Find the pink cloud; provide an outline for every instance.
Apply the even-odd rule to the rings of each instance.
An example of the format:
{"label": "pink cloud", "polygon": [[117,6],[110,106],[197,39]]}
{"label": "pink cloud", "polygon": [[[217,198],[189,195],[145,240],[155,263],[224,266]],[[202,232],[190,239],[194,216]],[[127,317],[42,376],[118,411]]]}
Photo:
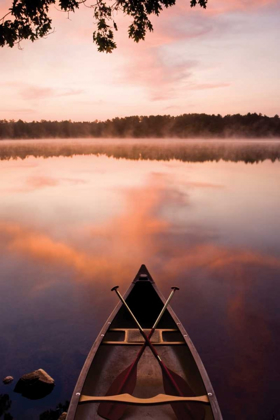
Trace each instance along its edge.
{"label": "pink cloud", "polygon": [[[127,60],[121,81],[137,86],[145,87],[151,100],[156,101],[166,100],[177,96],[178,91],[183,89],[185,91],[205,90],[230,87],[230,83],[226,81],[201,83],[192,82],[193,70],[200,65],[193,60],[183,58],[175,63],[162,48],[177,43],[191,41],[211,35],[217,37],[231,30],[231,24],[215,19],[215,15],[232,13],[236,11],[251,12],[266,6],[278,4],[276,0],[230,0],[226,1],[218,0],[209,0],[208,6],[206,10],[199,8],[190,8],[189,2],[177,2],[176,6],[162,12],[159,18],[152,17],[155,32],[148,34],[145,41],[135,46],[132,40],[128,40],[124,22],[122,24],[118,43],[122,49]],[[137,54],[134,53],[137,47]]]}
{"label": "pink cloud", "polygon": [[218,88],[229,87],[230,85],[230,83],[211,83],[197,84],[193,83],[188,86],[188,90],[199,90],[214,89]]}
{"label": "pink cloud", "polygon": [[86,181],[82,179],[68,178],[62,178],[62,181],[64,181],[70,184],[75,185],[85,184],[86,182]]}
{"label": "pink cloud", "polygon": [[[117,79],[124,83],[144,87],[149,96],[152,101],[162,101],[177,97],[182,91],[195,90],[215,89],[229,86],[230,84],[225,81],[217,82],[197,83],[192,80],[195,69],[200,67],[199,60],[188,58],[187,50],[183,56],[181,51],[176,54],[176,45],[185,44],[201,38],[203,39],[210,35],[218,37],[222,33],[229,30],[229,25],[208,16],[202,11],[198,13],[191,13],[190,7],[182,11],[180,5],[173,8],[164,10],[159,19],[152,19],[154,24],[154,33],[148,34],[144,42],[140,42],[136,47],[132,40],[128,40],[126,32],[121,33],[118,37],[117,41],[119,46],[122,50],[126,60],[122,76]],[[137,47],[137,54],[134,53]],[[192,57],[193,53],[189,56]]]}
{"label": "pink cloud", "polygon": [[52,88],[48,88],[29,86],[31,87],[25,88],[21,91],[21,94],[22,98],[26,100],[43,99],[53,96],[53,90]]}
{"label": "pink cloud", "polygon": [[85,180],[81,179],[71,178],[63,178],[59,179],[45,176],[33,176],[28,178],[26,182],[26,186],[21,190],[24,191],[30,191],[47,187],[53,187],[58,185],[62,182],[64,182],[68,184],[75,185],[84,184]]}
{"label": "pink cloud", "polygon": [[[47,176],[43,176],[37,175],[39,176],[32,176],[27,178],[21,186],[4,190],[5,192],[12,193],[28,193],[33,191],[51,187],[55,187],[63,183],[63,184],[78,185],[86,183],[86,181],[82,179],[72,178],[55,178]],[[26,167],[26,165],[23,166]]]}
{"label": "pink cloud", "polygon": [[187,187],[200,188],[204,188],[209,189],[207,188],[214,189],[222,189],[226,187],[222,184],[218,184],[202,182],[186,182],[185,185],[189,186]]}
{"label": "pink cloud", "polygon": [[42,176],[32,176],[34,177],[29,177],[26,182],[26,184],[27,188],[32,190],[34,189],[38,189],[46,187],[55,186],[59,184],[58,180],[50,177]]}
{"label": "pink cloud", "polygon": [[[191,15],[198,15],[206,17],[210,17],[215,15],[231,13],[232,12],[239,11],[251,13],[252,11],[260,9],[269,6],[273,6],[278,4],[280,2],[277,0],[219,0],[209,0],[208,4],[206,9],[201,9],[198,7],[190,9],[189,2],[177,2],[175,7],[172,9],[172,13],[179,16],[181,12],[182,13]],[[179,8],[180,13],[177,13]]]}
{"label": "pink cloud", "polygon": [[140,49],[140,53],[127,64],[124,71],[123,82],[143,86],[147,89],[151,100],[156,101],[166,100],[176,96],[181,90],[186,91],[205,90],[230,87],[230,83],[226,82],[214,83],[197,83],[192,80],[195,68],[200,65],[194,60],[187,60],[177,63],[165,59],[158,48],[148,48],[146,46]]}
{"label": "pink cloud", "polygon": [[123,81],[130,84],[145,86],[148,90],[150,96],[153,101],[169,99],[175,92],[174,91],[175,86],[182,81],[190,78],[192,74],[191,70],[197,65],[194,61],[187,61],[179,63],[165,62],[156,48],[145,48],[126,66]]}
{"label": "pink cloud", "polygon": [[29,108],[18,108],[8,109],[0,108],[0,112],[7,113],[9,112],[15,114],[32,114],[37,112],[36,110]]}
{"label": "pink cloud", "polygon": [[217,1],[219,2],[212,1],[213,5],[210,5],[210,1],[209,4],[210,6],[209,11],[211,14],[212,9],[219,13],[224,13],[237,10],[241,10],[244,12],[249,11],[247,12],[251,12],[253,8],[254,9],[258,9],[267,6],[273,5],[278,3],[278,0],[227,0],[226,2],[222,1]]}
{"label": "pink cloud", "polygon": [[26,100],[46,99],[50,97],[59,97],[77,95],[83,93],[83,90],[79,89],[70,89],[58,90],[58,91],[54,89],[49,87],[29,86],[24,88],[20,91],[20,93],[21,97]]}

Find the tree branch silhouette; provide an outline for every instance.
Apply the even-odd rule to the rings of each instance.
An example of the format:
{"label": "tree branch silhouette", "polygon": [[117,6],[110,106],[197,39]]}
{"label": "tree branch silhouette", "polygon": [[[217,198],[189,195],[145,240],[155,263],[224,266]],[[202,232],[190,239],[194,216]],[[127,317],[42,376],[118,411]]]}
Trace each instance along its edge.
{"label": "tree branch silhouette", "polygon": [[[38,39],[47,36],[52,30],[52,20],[50,16],[50,6],[58,4],[60,10],[68,13],[68,18],[70,12],[75,12],[81,4],[93,9],[96,26],[96,30],[92,33],[93,41],[97,46],[98,51],[103,52],[110,53],[117,47],[114,37],[114,32],[118,30],[118,26],[113,17],[114,11],[119,11],[132,18],[132,22],[128,28],[128,36],[136,42],[144,40],[148,30],[153,32],[153,26],[149,16],[154,15],[158,16],[163,9],[175,5],[176,0],[118,0],[112,4],[107,0],[98,0],[94,5],[86,6],[86,0],[13,0],[12,6],[4,17],[0,19],[0,46],[6,46],[13,47],[21,41],[29,39],[33,42]],[[205,9],[208,0],[190,0],[190,6],[194,7],[198,5]],[[9,15],[13,18],[6,19]]]}

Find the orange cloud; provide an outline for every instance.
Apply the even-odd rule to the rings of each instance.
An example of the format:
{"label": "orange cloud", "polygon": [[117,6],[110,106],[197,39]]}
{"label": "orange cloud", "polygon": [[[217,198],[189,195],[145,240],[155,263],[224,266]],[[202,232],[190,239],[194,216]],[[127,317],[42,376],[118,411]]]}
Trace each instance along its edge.
{"label": "orange cloud", "polygon": [[[90,239],[86,238],[87,250],[81,249],[74,244],[68,244],[64,242],[55,240],[46,234],[11,223],[0,223],[0,240],[3,246],[13,253],[17,253],[26,257],[43,263],[47,266],[62,266],[70,268],[76,273],[77,277],[86,280],[105,277],[112,281],[120,278],[120,273],[126,274],[129,279],[136,268],[132,256],[134,248],[137,255],[137,267],[152,252],[157,252],[156,241],[156,235],[167,230],[169,224],[152,213],[159,203],[160,195],[151,188],[140,191],[130,192],[127,201],[127,209],[123,215],[117,217],[111,222],[102,226],[95,226],[85,230],[90,232]],[[49,184],[49,180],[42,180],[38,183]],[[108,240],[110,244],[110,252],[108,257]],[[130,259],[126,258],[130,253]]]}
{"label": "orange cloud", "polygon": [[[143,248],[143,254],[146,254],[147,244],[150,248],[150,240],[152,240],[155,247],[155,236],[168,231],[169,227],[169,223],[162,218],[158,217],[153,211],[159,206],[161,199],[159,190],[155,190],[152,186],[150,188],[131,190],[127,196],[126,207],[124,214],[112,219],[108,224],[101,226],[88,227],[92,237],[99,236],[108,238],[108,235],[117,244],[122,243],[124,247],[130,248],[130,246],[134,246],[138,248],[138,251]],[[147,243],[145,242],[145,238],[147,239]]]}
{"label": "orange cloud", "polygon": [[7,241],[5,247],[11,252],[19,254],[41,262],[47,265],[69,267],[73,269],[79,274],[89,277],[95,274],[96,275],[106,272],[106,267],[109,268],[105,258],[95,258],[76,248],[60,241],[57,241],[46,235],[39,232],[22,227],[20,225],[9,223],[0,223],[0,230],[1,240]]}
{"label": "orange cloud", "polygon": [[168,264],[165,268],[169,274],[169,276],[177,276],[185,270],[188,270],[196,268],[205,268],[216,272],[234,266],[250,265],[261,266],[269,268],[275,268],[280,269],[280,262],[278,258],[244,249],[239,249],[229,248],[211,243],[204,243],[177,250],[168,260]]}
{"label": "orange cloud", "polygon": [[75,233],[75,240],[58,240],[53,238],[48,234],[13,223],[0,223],[0,240],[1,246],[11,252],[34,260],[49,266],[70,268],[75,273],[77,278],[89,281],[96,278],[111,281],[119,280],[122,275],[128,280],[140,263],[158,263],[165,278],[174,278],[191,269],[202,268],[216,272],[224,271],[230,267],[254,265],[254,266],[280,269],[280,260],[274,257],[245,249],[231,248],[212,243],[207,236],[196,237],[196,243],[189,237],[189,233],[180,232],[179,241],[173,225],[159,211],[169,203],[174,203],[174,199],[180,201],[180,205],[188,206],[188,196],[180,195],[174,196],[173,188],[164,177],[160,177],[155,174],[152,179],[151,184],[147,187],[127,191],[125,197],[125,210],[103,224],[86,226]]}

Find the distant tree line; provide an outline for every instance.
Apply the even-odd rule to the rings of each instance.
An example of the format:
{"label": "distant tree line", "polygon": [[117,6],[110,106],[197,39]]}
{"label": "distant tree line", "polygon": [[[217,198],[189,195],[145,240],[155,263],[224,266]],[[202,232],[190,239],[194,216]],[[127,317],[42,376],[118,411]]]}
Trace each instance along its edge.
{"label": "distant tree line", "polygon": [[185,114],[178,116],[162,115],[164,116],[134,116],[122,118],[116,118],[104,121],[83,122],[61,121],[42,121],[25,122],[21,120],[15,121],[0,120],[0,139],[21,139],[56,138],[110,138],[114,137],[119,138],[204,138],[273,138],[280,137],[280,119],[278,115],[270,117],[261,114],[249,113],[246,115],[227,115],[223,117],[219,115],[195,114]]}

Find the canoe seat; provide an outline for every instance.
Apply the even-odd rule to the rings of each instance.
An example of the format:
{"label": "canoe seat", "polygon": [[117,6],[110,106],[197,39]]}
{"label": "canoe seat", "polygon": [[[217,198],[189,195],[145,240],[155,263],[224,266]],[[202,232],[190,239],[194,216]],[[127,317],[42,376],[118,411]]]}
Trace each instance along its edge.
{"label": "canoe seat", "polygon": [[157,405],[168,404],[178,402],[199,403],[210,404],[209,399],[207,395],[198,396],[194,397],[183,397],[163,394],[159,394],[153,397],[144,399],[135,397],[129,394],[117,394],[119,395],[105,396],[93,396],[81,395],[79,400],[79,404],[84,403],[92,403],[109,402],[129,404],[136,405]]}
{"label": "canoe seat", "polygon": [[[106,345],[137,345],[141,346],[144,344],[144,340],[141,334],[138,329],[118,328],[111,328],[106,334],[102,343]],[[181,335],[177,329],[156,329],[152,337],[151,341],[153,345],[185,345],[185,340],[181,339]],[[110,334],[113,338],[115,333],[119,333],[122,338],[118,340],[110,339]],[[149,329],[143,329],[147,336],[150,331]],[[173,339],[172,335],[174,335],[175,340]]]}

